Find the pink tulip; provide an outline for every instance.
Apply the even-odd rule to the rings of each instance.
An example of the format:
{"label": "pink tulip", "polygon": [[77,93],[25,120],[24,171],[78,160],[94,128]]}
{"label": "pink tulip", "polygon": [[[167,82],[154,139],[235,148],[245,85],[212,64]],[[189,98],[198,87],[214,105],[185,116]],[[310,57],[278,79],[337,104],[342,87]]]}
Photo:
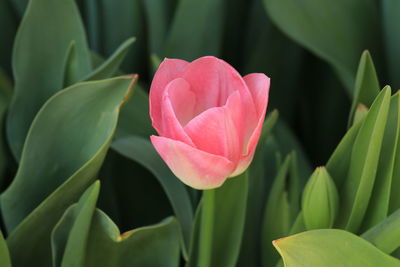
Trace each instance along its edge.
{"label": "pink tulip", "polygon": [[234,68],[224,61],[211,56],[206,56],[189,63],[185,61],[176,59],[166,59],[162,62],[153,79],[150,91],[150,113],[152,124],[160,136],[151,136],[151,140],[155,148],[174,174],[186,184],[197,189],[209,189],[219,187],[229,177],[237,176],[246,170],[252,160],[261,132],[267,106],[270,80],[266,75],[259,73],[253,73],[242,77]]}

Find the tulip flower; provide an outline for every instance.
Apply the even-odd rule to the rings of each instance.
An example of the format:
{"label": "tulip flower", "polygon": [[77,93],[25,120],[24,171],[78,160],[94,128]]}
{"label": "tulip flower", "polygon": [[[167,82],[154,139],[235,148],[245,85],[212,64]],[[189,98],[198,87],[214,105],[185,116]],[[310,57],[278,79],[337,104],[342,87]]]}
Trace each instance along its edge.
{"label": "tulip flower", "polygon": [[160,136],[151,136],[151,141],[159,154],[173,172],[182,182],[196,189],[210,189],[218,187],[229,177],[234,177],[244,172],[251,162],[260,136],[267,106],[270,80],[266,75],[259,73],[253,73],[243,77],[231,66],[223,60],[210,56],[206,56],[189,63],[178,59],[165,59],[160,65],[151,84],[150,95],[150,113],[152,124]]}

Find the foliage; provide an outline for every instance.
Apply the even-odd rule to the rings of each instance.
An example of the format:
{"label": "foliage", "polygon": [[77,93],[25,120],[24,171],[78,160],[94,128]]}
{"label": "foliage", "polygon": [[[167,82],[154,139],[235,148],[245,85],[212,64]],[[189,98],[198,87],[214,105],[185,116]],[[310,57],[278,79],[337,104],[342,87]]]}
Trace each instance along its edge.
{"label": "foliage", "polygon": [[[204,1],[182,0],[0,0],[0,165],[0,267],[44,266],[307,266],[400,266],[400,96],[398,92],[400,59],[399,2],[395,0],[339,0],[208,0]],[[154,73],[164,56],[192,60],[203,55],[214,55],[231,63],[242,75],[252,72],[266,73],[272,80],[269,109],[253,162],[245,174],[229,180],[220,188],[204,193],[183,185],[166,166],[149,142],[149,136],[154,133],[148,113],[148,88]]]}

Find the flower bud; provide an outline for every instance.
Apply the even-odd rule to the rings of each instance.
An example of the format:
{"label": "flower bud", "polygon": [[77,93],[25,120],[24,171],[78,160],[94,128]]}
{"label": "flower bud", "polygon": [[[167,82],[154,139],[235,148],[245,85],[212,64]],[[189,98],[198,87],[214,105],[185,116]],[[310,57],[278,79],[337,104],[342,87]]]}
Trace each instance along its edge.
{"label": "flower bud", "polygon": [[337,214],[338,206],[338,195],[336,187],[325,167],[318,167],[311,176],[304,189],[302,200],[302,208],[305,226],[308,230],[324,228],[331,228],[333,225]]}

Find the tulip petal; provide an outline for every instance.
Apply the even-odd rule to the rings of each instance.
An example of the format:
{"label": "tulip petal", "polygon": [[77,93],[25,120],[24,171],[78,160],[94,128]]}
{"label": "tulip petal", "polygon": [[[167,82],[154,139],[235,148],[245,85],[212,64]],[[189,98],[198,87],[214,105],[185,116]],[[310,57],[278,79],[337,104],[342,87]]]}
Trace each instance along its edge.
{"label": "tulip petal", "polygon": [[254,103],[256,107],[257,114],[260,116],[265,113],[268,101],[268,97],[270,84],[270,78],[265,75],[266,74],[258,73],[254,73],[244,76],[243,78],[249,89],[252,95]]}
{"label": "tulip petal", "polygon": [[235,176],[240,174],[247,169],[253,158],[258,141],[260,137],[267,107],[268,102],[268,98],[270,83],[270,79],[266,75],[257,73],[253,73],[245,76],[244,79],[254,99],[258,115],[258,120],[257,125],[251,135],[247,144],[247,152],[242,156],[236,169],[231,176]]}
{"label": "tulip petal", "polygon": [[[179,78],[172,81],[167,85],[163,95],[161,111],[162,121],[161,129],[159,131],[159,135],[169,138],[177,140],[193,145],[193,143],[189,136],[187,135],[177,117],[174,108],[174,103],[180,113],[184,112],[183,108],[188,108],[190,113],[191,108],[193,114],[193,109],[195,101],[195,97],[193,93],[189,90],[189,85],[183,78]],[[185,100],[188,105],[177,103]]]}
{"label": "tulip petal", "polygon": [[241,90],[247,90],[246,85],[240,75],[228,64],[218,58],[211,56],[207,56],[198,59],[190,63],[186,68],[182,77],[191,85],[191,90],[195,93],[197,100],[195,112],[198,114],[210,108],[224,106],[228,98],[234,91]]}
{"label": "tulip petal", "polygon": [[181,77],[186,68],[189,63],[183,60],[175,59],[169,59],[167,58],[163,60],[154,76],[151,86],[149,99],[150,105],[150,116],[152,120],[153,126],[158,132],[161,128],[162,121],[161,110],[161,102],[164,91],[168,83],[177,78]]}
{"label": "tulip petal", "polygon": [[222,107],[217,107],[211,108],[203,112],[191,120],[184,128],[184,130],[191,139],[196,147],[201,150],[215,155],[219,155],[227,158],[232,162],[237,163],[240,157],[242,149],[243,134],[243,124],[240,93],[237,91],[229,97],[226,105]]}
{"label": "tulip petal", "polygon": [[163,137],[155,136],[151,136],[151,141],[159,154],[176,176],[184,183],[196,189],[210,189],[220,186],[230,174],[234,170],[235,166],[232,162],[225,158],[220,156],[214,155],[201,151],[182,142]]}

